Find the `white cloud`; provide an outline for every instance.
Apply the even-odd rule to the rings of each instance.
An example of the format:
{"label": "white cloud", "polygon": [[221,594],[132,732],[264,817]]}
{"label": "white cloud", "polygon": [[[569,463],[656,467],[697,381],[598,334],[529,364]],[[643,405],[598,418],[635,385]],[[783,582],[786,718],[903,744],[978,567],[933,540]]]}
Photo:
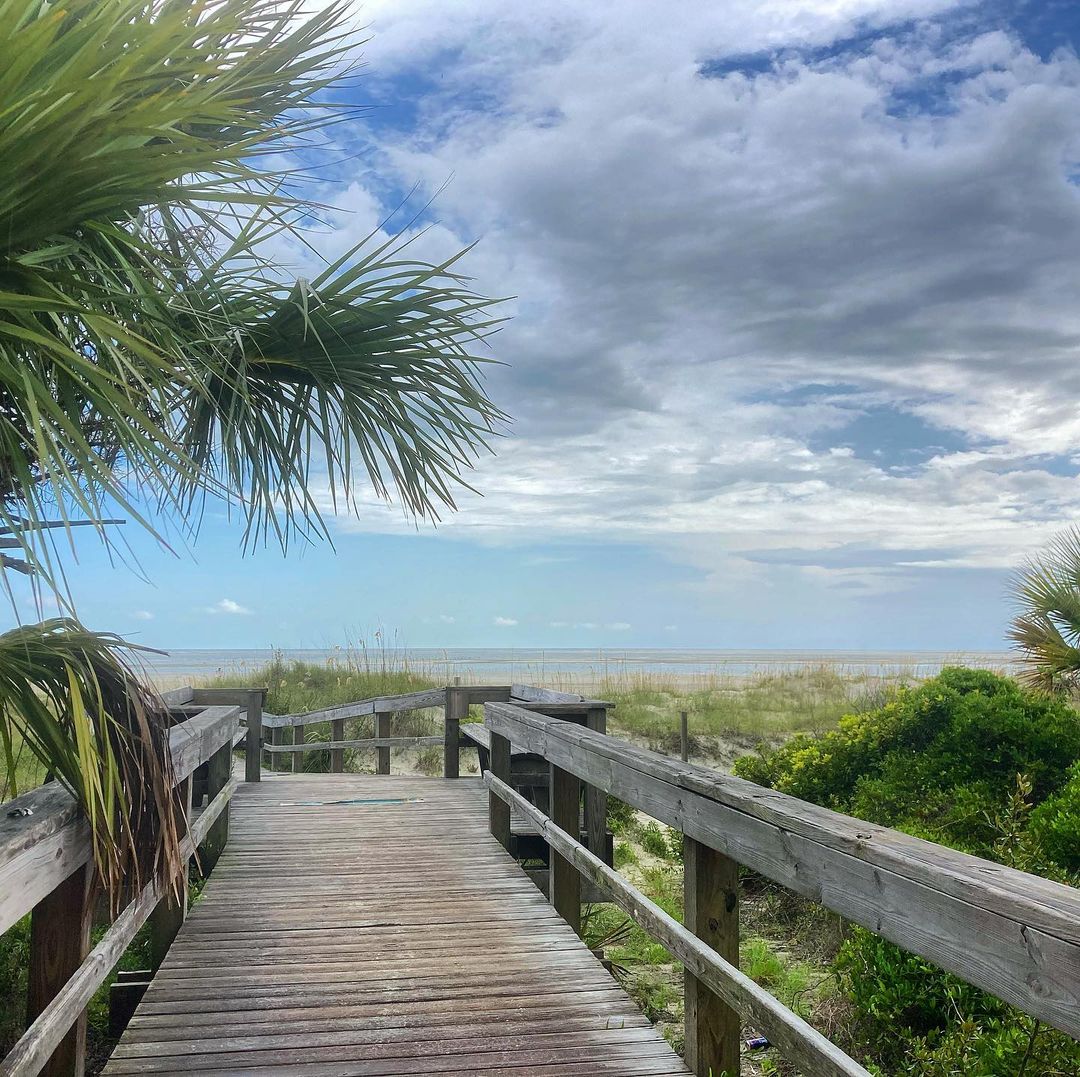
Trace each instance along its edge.
{"label": "white cloud", "polygon": [[153,612],[145,610],[135,610],[132,616],[138,620],[148,621],[152,620],[156,617]]}
{"label": "white cloud", "polygon": [[629,630],[633,627],[630,623],[624,622],[613,622],[603,626],[607,629],[620,632]]}
{"label": "white cloud", "polygon": [[214,606],[204,607],[203,611],[209,614],[244,615],[251,615],[253,611],[229,598],[221,598]]}
{"label": "white cloud", "polygon": [[[495,349],[511,366],[492,375],[491,388],[517,422],[471,480],[485,497],[463,496],[443,532],[493,542],[562,538],[649,543],[693,565],[715,587],[727,579],[802,579],[833,588],[895,589],[904,571],[1009,566],[1080,512],[1080,481],[1053,460],[1080,450],[1080,255],[1080,196],[1069,176],[1080,160],[1080,61],[1064,51],[1045,62],[998,28],[950,41],[948,23],[887,28],[959,5],[875,0],[792,5],[720,3],[685,7],[678,19],[656,20],[654,6],[541,2],[519,12],[488,0],[399,0],[372,5],[371,86],[379,93],[379,76],[435,64],[441,89],[421,101],[419,128],[406,136],[370,131],[382,175],[432,191],[455,177],[436,205],[442,220],[417,245],[436,254],[481,235],[468,263],[481,290],[521,295]],[[887,450],[890,423],[917,422],[947,447],[908,461]],[[380,218],[380,201],[361,178],[347,190],[342,243]],[[702,78],[702,63],[768,48],[783,50],[771,71]],[[886,28],[874,44],[818,59],[805,50],[869,25]],[[360,521],[339,521],[340,527],[405,533],[411,525],[372,501]],[[903,102],[928,91],[942,94],[941,107],[921,112]],[[853,446],[848,429],[860,417],[870,426]]]}
{"label": "white cloud", "polygon": [[519,623],[518,619],[500,616],[493,617],[493,622],[496,626],[507,627],[517,626]]}
{"label": "white cloud", "polygon": [[438,618],[439,621],[444,624],[454,624],[457,619],[453,616],[445,614],[440,614]]}

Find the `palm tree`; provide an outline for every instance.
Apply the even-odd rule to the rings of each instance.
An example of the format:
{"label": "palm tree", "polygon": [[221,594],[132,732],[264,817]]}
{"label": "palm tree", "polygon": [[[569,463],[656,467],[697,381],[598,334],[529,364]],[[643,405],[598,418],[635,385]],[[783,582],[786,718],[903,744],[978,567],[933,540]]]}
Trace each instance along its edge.
{"label": "palm tree", "polygon": [[[206,499],[223,499],[238,511],[246,543],[327,533],[309,478],[318,473],[335,508],[356,509],[354,471],[416,516],[434,517],[448,507],[503,417],[482,390],[480,346],[496,325],[489,300],[472,292],[453,260],[434,266],[412,256],[406,241],[371,237],[308,280],[291,281],[267,253],[269,240],[302,237],[302,224],[320,213],[294,191],[302,179],[283,157],[349,115],[325,93],[345,78],[356,41],[342,0],[304,16],[299,0],[76,0],[58,7],[37,0],[0,0],[0,534],[6,534],[0,577],[23,570],[65,599],[54,536],[69,534],[68,524],[90,522],[108,542],[104,520],[119,514],[157,534],[160,519],[184,520],[193,533]],[[130,670],[119,639],[89,633],[65,619],[21,628],[0,639],[0,736],[11,773],[13,741],[22,740],[73,790],[94,824],[96,856],[106,878],[117,879],[135,854],[120,838],[149,810],[167,849],[172,847],[160,792],[168,786],[160,747],[167,716]]]}
{"label": "palm tree", "polygon": [[1043,551],[1023,567],[1013,579],[1013,592],[1020,608],[1012,623],[1008,635],[1021,651],[1024,659],[1023,679],[1033,687],[1051,691],[1069,691],[1080,685],[1080,530],[1074,527],[1056,536]]}

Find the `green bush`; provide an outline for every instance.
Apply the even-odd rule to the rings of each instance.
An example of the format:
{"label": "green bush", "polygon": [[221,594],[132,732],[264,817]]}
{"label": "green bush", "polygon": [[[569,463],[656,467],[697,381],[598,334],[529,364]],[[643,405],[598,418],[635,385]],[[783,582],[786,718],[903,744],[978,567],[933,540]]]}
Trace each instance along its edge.
{"label": "green bush", "polygon": [[[837,729],[817,738],[798,736],[781,747],[739,760],[734,767],[739,776],[849,814],[1067,882],[1080,863],[1080,718],[1064,700],[1022,689],[1015,681],[985,671],[948,669],[916,688],[895,690],[879,708],[842,718]],[[1080,1076],[1080,1047],[1071,1038],[1042,1026],[1009,1005],[864,929],[854,928],[840,949],[834,968],[859,1017],[860,1037],[879,1072],[926,1077]]]}
{"label": "green bush", "polygon": [[[831,808],[990,857],[1000,836],[994,819],[1015,791],[1018,774],[1030,785],[1030,801],[1037,805],[1064,790],[1080,752],[1080,722],[1074,710],[1060,699],[1024,690],[1014,681],[987,671],[952,668],[917,687],[896,689],[882,707],[842,718],[837,729],[817,738],[798,736],[779,748],[738,760],[734,770],[740,776]],[[1044,831],[1053,829],[1049,818],[1042,823]]]}

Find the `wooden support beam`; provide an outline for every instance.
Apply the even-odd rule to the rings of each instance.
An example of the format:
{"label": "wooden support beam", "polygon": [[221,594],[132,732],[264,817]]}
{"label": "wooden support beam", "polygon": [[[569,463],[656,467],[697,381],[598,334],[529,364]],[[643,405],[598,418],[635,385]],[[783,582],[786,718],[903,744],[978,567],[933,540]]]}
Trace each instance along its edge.
{"label": "wooden support beam", "polygon": [[[576,867],[552,846],[550,853],[550,900],[555,909],[579,935],[581,922],[580,876]],[[576,776],[552,764],[550,790],[550,817],[555,826],[571,834],[579,833],[580,817],[580,781]]]}
{"label": "wooden support beam", "polygon": [[[292,745],[295,747],[304,745],[305,741],[305,727],[301,725],[292,726]],[[304,754],[301,752],[297,752],[292,755],[291,768],[293,772],[302,772],[304,768]]]}
{"label": "wooden support beam", "polygon": [[[84,864],[34,907],[31,920],[30,956],[27,1002],[27,1025],[35,1021],[79,967],[89,952],[92,917],[91,885],[93,864]],[[85,1065],[86,1031],[86,1013],[84,1009],[40,1071],[44,1077],[82,1077]]]}
{"label": "wooden support beam", "polygon": [[[511,844],[511,807],[493,792],[489,791],[489,821],[491,834],[509,851]],[[509,786],[511,778],[511,742],[501,735],[493,734],[490,739],[489,769],[492,774]]]}
{"label": "wooden support beam", "polygon": [[[184,859],[179,877],[175,883],[161,899],[149,917],[149,940],[150,964],[152,971],[157,971],[186,918],[188,895],[188,860]],[[187,832],[191,813],[191,778],[187,777],[173,791],[174,805],[182,839]]]}
{"label": "wooden support beam", "polygon": [[[229,811],[227,806],[210,827],[199,849],[199,864],[204,877],[211,872],[227,842],[229,825]],[[232,746],[228,743],[213,754],[208,762],[207,804],[211,803],[230,781],[232,768]]]}
{"label": "wooden support beam", "polygon": [[[594,855],[606,860],[607,840],[607,792],[590,783],[584,786],[584,821],[588,848]],[[586,727],[599,733],[605,734],[607,713],[605,708],[590,708],[586,715]]]}
{"label": "wooden support beam", "polygon": [[[684,925],[731,965],[737,968],[739,961],[739,911],[738,866],[736,861],[689,837],[684,837]],[[685,1062],[698,1077],[740,1077],[740,1015],[688,970],[684,973],[685,995]]]}
{"label": "wooden support beam", "polygon": [[444,734],[444,778],[458,778],[460,774],[460,724],[462,719],[467,716],[469,704],[469,690],[460,688],[446,688]]}
{"label": "wooden support beam", "polygon": [[[377,712],[374,717],[374,737],[379,738],[387,738],[391,736],[391,714],[387,712]],[[378,746],[377,751],[377,774],[390,774],[391,750],[389,746]]]}
{"label": "wooden support beam", "polygon": [[[332,773],[342,773],[344,769],[344,748],[335,748],[331,750],[331,762],[330,769]],[[345,741],[345,718],[340,718],[331,721],[331,741]]]}
{"label": "wooden support beam", "polygon": [[247,736],[245,758],[245,780],[249,782],[259,782],[261,775],[262,722],[264,689],[246,691],[241,705],[246,709]]}

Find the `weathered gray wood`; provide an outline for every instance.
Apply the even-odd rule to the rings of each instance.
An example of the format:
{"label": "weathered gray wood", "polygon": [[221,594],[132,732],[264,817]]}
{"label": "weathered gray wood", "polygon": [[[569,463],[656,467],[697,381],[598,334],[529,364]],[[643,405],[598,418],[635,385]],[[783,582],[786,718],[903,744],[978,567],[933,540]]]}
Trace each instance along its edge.
{"label": "weathered gray wood", "polygon": [[[152,882],[120,915],[99,942],[55,996],[48,1003],[0,1064],[0,1077],[35,1077],[49,1058],[60,1046],[96,991],[111,971],[159,902],[162,890]],[[182,842],[181,855],[188,858],[193,854],[195,843],[202,841],[227,804],[236,786],[235,781],[231,781],[208,806]]]}
{"label": "weathered gray wood", "polygon": [[[26,1011],[28,1024],[36,1020],[56,997],[84,960],[90,948],[90,933],[93,916],[91,890],[93,874],[91,865],[87,864],[70,875],[35,907],[31,919],[30,958]],[[46,1077],[83,1077],[86,1045],[86,1009],[75,1017],[71,1026],[51,1054],[40,1071]]]}
{"label": "weathered gray wood", "polygon": [[[374,718],[374,729],[375,739],[389,739],[391,735],[392,718],[390,712],[376,712]],[[391,765],[391,749],[389,745],[377,745],[377,773],[384,774],[389,774]]]}
{"label": "weathered gray wood", "polygon": [[195,769],[221,747],[232,742],[232,738],[239,726],[239,706],[211,706],[193,718],[169,729],[169,741],[175,779],[179,782],[192,774]]}
{"label": "weathered gray wood", "polygon": [[[551,846],[550,862],[550,900],[555,909],[578,934],[581,929],[581,905],[580,876],[575,866],[555,846]],[[574,834],[579,833],[580,805],[580,782],[576,775],[552,764],[550,787],[550,808],[551,820],[556,827]]]}
{"label": "weathered gray wood", "polygon": [[107,1077],[210,1072],[219,1077],[302,1073],[313,1077],[484,1073],[493,1077],[686,1075],[685,1067],[487,830],[486,792],[479,780],[353,775],[288,776],[244,789],[232,811],[230,843],[108,1065]]}
{"label": "weathered gray wood", "polygon": [[[588,847],[594,854],[604,859],[607,846],[607,792],[591,783],[584,786],[584,821]],[[603,708],[590,708],[586,714],[586,727],[600,734],[606,734],[607,711]]]}
{"label": "weathered gray wood", "polygon": [[444,764],[443,773],[445,778],[458,778],[460,773],[460,724],[462,719],[468,715],[469,701],[468,689],[456,688],[446,688],[444,711]]}
{"label": "weathered gray wood", "polygon": [[[509,805],[495,794],[489,791],[489,826],[492,834],[508,852],[511,846],[511,815]],[[511,758],[511,745],[509,740],[497,734],[492,734],[490,742],[490,772],[504,782],[510,784]]]}
{"label": "weathered gray wood", "polygon": [[[302,724],[292,727],[292,744],[294,748],[302,748],[305,742],[305,728]],[[294,773],[303,771],[304,767],[304,757],[302,751],[296,751],[292,757],[292,770]]]}
{"label": "weathered gray wood", "polygon": [[266,727],[286,727],[316,724],[334,720],[341,720],[372,715],[376,713],[394,713],[438,707],[444,703],[444,689],[429,689],[395,696],[376,697],[304,713],[266,716]]}
{"label": "weathered gray wood", "polygon": [[551,846],[580,872],[607,892],[615,903],[659,941],[698,978],[750,1021],[808,1077],[870,1077],[865,1069],[661,909],[508,786],[489,773],[484,778],[488,787],[527,817],[541,830]]}
{"label": "weathered gray wood", "polygon": [[573,725],[538,716],[511,705],[493,703],[484,708],[487,727],[573,771],[661,821],[918,954],[1071,1035],[1080,1037],[1080,895],[1074,889],[823,809],[748,782],[660,756]]}
{"label": "weathered gray wood", "polygon": [[[332,773],[341,773],[344,769],[344,749],[340,747],[333,747],[330,752],[330,769]],[[345,738],[345,718],[339,718],[331,721],[331,742],[341,744]]]}
{"label": "weathered gray wood", "polygon": [[264,701],[269,690],[265,687],[248,686],[236,688],[195,688],[192,692],[191,702],[208,706],[220,706],[237,705],[243,708],[253,695],[257,694],[261,705]]}
{"label": "weathered gray wood", "polygon": [[285,744],[267,746],[266,751],[272,755],[300,754],[306,752],[349,749],[402,748],[419,747],[440,745],[444,743],[444,738],[436,735],[420,737],[401,737],[369,738],[357,740],[307,741],[295,745]]}
{"label": "weathered gray wood", "polygon": [[194,689],[190,686],[185,686],[162,692],[161,697],[167,706],[180,706],[194,702]]}
{"label": "weathered gray wood", "polygon": [[[204,875],[211,872],[228,840],[229,817],[227,807],[207,832],[206,836],[199,849],[199,864]],[[209,761],[207,790],[208,806],[230,782],[232,770],[232,746],[231,742],[213,754]]]}
{"label": "weathered gray wood", "polygon": [[[684,926],[732,966],[739,965],[739,936],[738,863],[691,838],[684,838]],[[739,1077],[741,1045],[740,1016],[690,970],[684,973],[685,995],[684,1028],[684,1057],[691,1070],[699,1077]]]}
{"label": "weathered gray wood", "polygon": [[[71,795],[57,782],[51,782],[11,801],[0,815],[0,933],[5,931],[30,911],[69,876],[91,859],[90,830]],[[178,779],[186,778],[196,767],[230,739],[237,727],[237,707],[208,708],[196,717],[170,730],[169,740],[174,772]],[[30,810],[30,815],[11,815],[15,810]]]}
{"label": "weathered gray wood", "polygon": [[[57,782],[50,782],[7,803],[0,815],[0,933],[5,932],[39,903],[68,877],[88,862],[91,856],[90,829],[70,794]],[[29,815],[15,814],[29,811]]]}
{"label": "weathered gray wood", "polygon": [[511,701],[547,703],[574,703],[579,704],[583,701],[584,697],[578,694],[559,691],[523,684],[511,684],[510,689],[510,697]]}
{"label": "weathered gray wood", "polygon": [[266,693],[261,690],[249,690],[244,697],[244,707],[248,732],[246,741],[245,762],[245,781],[255,783],[261,780],[262,747],[263,735],[263,707]]}
{"label": "weathered gray wood", "polygon": [[689,762],[689,736],[688,715],[688,711],[680,711],[680,755],[683,762]]}
{"label": "weathered gray wood", "polygon": [[[184,858],[180,875],[161,899],[151,915],[149,922],[149,953],[151,970],[156,971],[184,922],[187,914],[188,890],[188,858]],[[189,777],[174,789],[174,808],[180,833],[187,836],[191,812],[191,781]]]}

